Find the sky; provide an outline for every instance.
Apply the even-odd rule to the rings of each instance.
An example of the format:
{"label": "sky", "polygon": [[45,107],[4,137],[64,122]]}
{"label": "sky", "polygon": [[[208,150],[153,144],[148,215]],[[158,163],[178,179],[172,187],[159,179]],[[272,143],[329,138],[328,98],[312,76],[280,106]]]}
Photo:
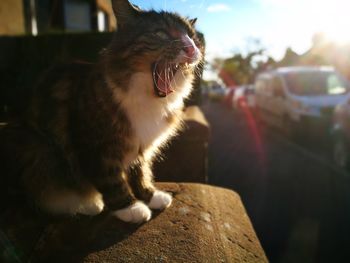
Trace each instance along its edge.
{"label": "sky", "polygon": [[306,52],[311,46],[314,33],[323,33],[329,38],[338,42],[350,42],[350,21],[349,16],[350,0],[132,0],[130,1],[144,9],[150,9],[172,11],[191,18],[197,17],[197,29],[204,33],[207,45],[207,60],[211,60],[216,57],[224,58],[238,52],[244,53],[255,48],[253,39],[259,40],[259,46],[266,48],[266,54],[276,59],[282,58],[287,47],[291,48],[299,54]]}

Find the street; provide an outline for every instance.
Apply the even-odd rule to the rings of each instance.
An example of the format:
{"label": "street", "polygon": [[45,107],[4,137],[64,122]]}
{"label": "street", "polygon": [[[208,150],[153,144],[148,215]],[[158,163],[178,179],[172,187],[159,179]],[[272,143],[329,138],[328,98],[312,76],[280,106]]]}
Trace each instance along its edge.
{"label": "street", "polygon": [[342,262],[347,261],[348,249],[350,245],[350,176],[336,168],[326,157],[327,153],[321,151],[322,147],[304,147],[288,140],[280,132],[257,125],[249,111],[233,111],[221,103],[207,102],[201,106],[211,126],[211,140],[209,144],[209,183],[215,185],[229,188],[239,193],[262,245],[268,257],[271,262]]}

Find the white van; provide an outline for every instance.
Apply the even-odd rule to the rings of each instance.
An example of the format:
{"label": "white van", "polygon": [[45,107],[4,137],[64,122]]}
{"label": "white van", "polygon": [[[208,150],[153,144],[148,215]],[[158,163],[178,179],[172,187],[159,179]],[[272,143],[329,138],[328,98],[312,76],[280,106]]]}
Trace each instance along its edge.
{"label": "white van", "polygon": [[285,67],[262,73],[258,75],[255,82],[256,94],[256,105],[259,116],[265,123],[281,128],[290,135],[301,132],[312,131],[325,132],[328,128],[334,107],[345,100],[349,97],[349,84],[344,78],[331,67]]}

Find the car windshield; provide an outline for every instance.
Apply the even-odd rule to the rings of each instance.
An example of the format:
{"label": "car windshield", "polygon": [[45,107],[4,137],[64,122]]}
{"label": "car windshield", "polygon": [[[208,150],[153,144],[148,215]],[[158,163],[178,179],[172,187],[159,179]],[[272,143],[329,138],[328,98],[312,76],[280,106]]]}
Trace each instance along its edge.
{"label": "car windshield", "polygon": [[310,72],[300,72],[286,73],[284,77],[288,88],[293,94],[298,95],[314,96],[323,95],[337,95],[347,93],[349,90],[349,86],[344,79],[341,78],[337,73],[330,71],[312,71]]}

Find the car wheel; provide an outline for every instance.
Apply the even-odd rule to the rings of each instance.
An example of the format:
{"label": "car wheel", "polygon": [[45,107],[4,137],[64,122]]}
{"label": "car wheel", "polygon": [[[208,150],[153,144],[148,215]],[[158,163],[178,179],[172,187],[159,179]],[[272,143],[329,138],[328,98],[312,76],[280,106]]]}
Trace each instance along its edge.
{"label": "car wheel", "polygon": [[344,169],[348,169],[349,167],[349,151],[346,143],[344,138],[342,136],[338,136],[334,139],[333,146],[333,159],[336,165]]}

